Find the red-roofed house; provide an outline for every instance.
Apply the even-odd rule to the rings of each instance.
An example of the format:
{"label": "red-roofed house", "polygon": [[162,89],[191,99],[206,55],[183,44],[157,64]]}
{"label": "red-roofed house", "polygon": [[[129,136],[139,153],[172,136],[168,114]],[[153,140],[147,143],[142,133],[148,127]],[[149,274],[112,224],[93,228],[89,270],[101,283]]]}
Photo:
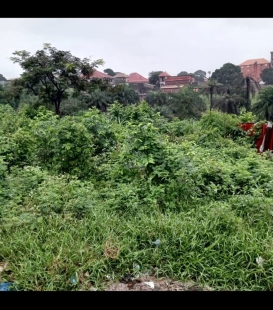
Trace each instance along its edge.
{"label": "red-roofed house", "polygon": [[165,78],[171,76],[166,72],[167,71],[163,72],[162,73],[158,75],[159,79],[160,87],[165,85]]}
{"label": "red-roofed house", "polygon": [[113,77],[105,73],[95,70],[92,75],[88,78],[88,80],[97,79],[101,79],[108,80],[111,84],[113,81]]}
{"label": "red-roofed house", "polygon": [[149,85],[149,80],[136,72],[132,73],[131,73],[128,78],[128,84],[132,86],[134,90],[138,93],[141,100],[145,99],[146,96],[148,91],[150,91],[154,89],[154,85],[150,84]]}
{"label": "red-roofed house", "polygon": [[191,75],[179,76],[170,76],[168,73],[164,72],[159,75],[160,89],[166,93],[178,92],[180,90],[179,89],[184,87],[184,85],[190,85],[195,82],[195,80]]}
{"label": "red-roofed house", "polygon": [[255,59],[247,60],[240,64],[241,71],[244,77],[245,77],[248,75],[252,76],[253,77],[258,81],[261,81],[261,79],[260,75],[262,71],[263,70],[271,67],[269,61],[263,58],[259,58],[261,59]]}
{"label": "red-roofed house", "polygon": [[115,84],[120,83],[128,83],[128,80],[129,76],[123,73],[119,73],[117,74],[113,77],[113,79]]}
{"label": "red-roofed house", "polygon": [[136,72],[130,74],[128,79],[128,83],[149,83],[149,80],[146,78],[142,76]]}

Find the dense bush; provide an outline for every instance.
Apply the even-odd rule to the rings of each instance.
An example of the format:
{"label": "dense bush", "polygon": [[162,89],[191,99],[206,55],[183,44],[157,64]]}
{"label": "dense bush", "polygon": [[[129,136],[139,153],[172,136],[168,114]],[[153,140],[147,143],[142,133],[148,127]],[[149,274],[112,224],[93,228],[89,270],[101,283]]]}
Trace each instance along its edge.
{"label": "dense bush", "polygon": [[[273,175],[272,156],[266,153],[259,155],[252,146],[247,134],[237,125],[243,121],[251,121],[254,115],[233,116],[213,111],[200,115],[200,120],[174,118],[170,121],[157,113],[146,103],[124,106],[114,101],[105,114],[93,109],[60,118],[44,107],[35,108],[22,105],[16,112],[9,106],[0,104],[0,140],[0,262],[8,262],[10,268],[0,273],[1,281],[13,281],[26,290],[69,290],[90,289],[91,285],[101,288],[105,287],[106,274],[117,280],[125,273],[134,273],[133,264],[138,263],[142,271],[149,270],[157,275],[183,280],[192,279],[220,290],[270,290],[272,286],[273,262],[272,255]],[[152,241],[161,239],[160,247],[153,246]],[[70,281],[73,275],[78,282],[73,286]],[[114,252],[110,256],[106,250],[109,245]],[[260,256],[264,264],[257,263]]]}

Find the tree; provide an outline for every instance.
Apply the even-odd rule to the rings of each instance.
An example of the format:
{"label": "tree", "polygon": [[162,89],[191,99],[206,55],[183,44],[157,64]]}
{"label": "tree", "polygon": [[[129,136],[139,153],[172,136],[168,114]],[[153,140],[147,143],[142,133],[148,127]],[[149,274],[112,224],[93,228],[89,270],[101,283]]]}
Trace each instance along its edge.
{"label": "tree", "polygon": [[125,105],[134,104],[138,102],[139,102],[139,96],[138,94],[132,87],[125,84],[118,84],[116,85],[110,89],[109,94],[111,94],[112,98],[112,101],[117,101],[121,104]]}
{"label": "tree", "polygon": [[61,115],[60,107],[62,99],[66,98],[66,89],[73,88],[78,91],[85,90],[88,84],[87,79],[99,65],[103,64],[103,60],[99,59],[92,62],[87,58],[81,59],[74,56],[68,51],[64,51],[58,50],[49,44],[44,44],[43,50],[39,50],[32,56],[27,50],[13,52],[14,57],[10,59],[15,63],[19,63],[24,71],[20,78],[23,85],[28,91],[33,93],[45,102],[49,102],[54,105],[56,114]]}
{"label": "tree", "polygon": [[212,80],[216,80],[220,83],[226,86],[233,87],[239,85],[242,79],[243,79],[243,75],[239,66],[237,66],[231,63],[226,63],[219,69],[217,69],[212,73],[211,78]]}
{"label": "tree", "polygon": [[0,81],[7,81],[7,80],[1,73],[0,76]]}
{"label": "tree", "polygon": [[262,71],[260,76],[262,80],[265,84],[266,85],[273,85],[273,68],[267,68]]}
{"label": "tree", "polygon": [[4,88],[3,97],[5,101],[5,103],[10,105],[15,109],[17,109],[19,107],[20,101],[21,96],[24,90],[23,84],[21,79],[19,78],[20,79],[15,79],[13,80]]}
{"label": "tree", "polygon": [[204,82],[204,80],[206,77],[206,72],[202,70],[196,70],[198,71],[194,72],[194,74],[193,74],[196,81],[200,82]]}
{"label": "tree", "polygon": [[96,90],[91,93],[92,94],[84,95],[82,96],[82,100],[86,103],[88,108],[95,107],[101,111],[106,113],[107,107],[112,101],[112,99],[110,95],[106,92],[96,89]]}
{"label": "tree", "polygon": [[189,75],[190,74],[185,71],[181,71],[181,72],[176,75],[179,76]]}
{"label": "tree", "polygon": [[200,97],[198,93],[194,91],[192,87],[186,86],[185,86],[181,89],[180,89],[178,93],[171,93],[170,96],[171,97],[169,100],[168,105],[171,117],[177,117],[181,119],[192,118],[198,119],[202,116],[202,112],[205,112],[206,108],[206,105],[202,98]]}
{"label": "tree", "polygon": [[251,107],[250,96],[254,96],[260,91],[261,87],[257,80],[249,75],[245,77],[244,76],[241,82],[241,86],[245,92],[246,106],[246,111],[249,111]]}
{"label": "tree", "polygon": [[224,97],[217,99],[213,102],[213,109],[216,109],[222,112],[224,112],[230,114],[234,114],[238,115],[239,113],[240,107],[245,104],[246,100],[240,96],[239,96],[235,94],[234,95],[226,94]]}
{"label": "tree", "polygon": [[168,98],[167,94],[160,90],[156,92],[152,91],[148,92],[146,97],[145,99],[148,104],[152,106],[162,106],[167,104],[168,102]]}
{"label": "tree", "polygon": [[201,88],[200,87],[200,92],[204,94],[209,95],[210,99],[210,111],[212,110],[213,106],[213,96],[217,94],[222,94],[226,92],[226,89],[225,89],[223,84],[219,83],[218,82],[214,80],[210,80],[207,85]]}
{"label": "tree", "polygon": [[262,120],[273,121],[273,87],[269,87],[267,88],[261,89],[261,90],[258,95],[257,100],[254,104],[252,108],[253,113],[258,116],[260,120]]}
{"label": "tree", "polygon": [[107,80],[97,78],[93,78],[87,85],[86,89],[88,93],[90,93],[98,89],[98,90],[105,91],[109,91],[112,86],[111,85]]}
{"label": "tree", "polygon": [[164,71],[154,71],[150,72],[148,77],[149,81],[150,84],[157,85],[159,84],[159,80],[158,76]]}
{"label": "tree", "polygon": [[112,69],[108,68],[102,71],[105,71],[103,72],[111,76],[115,76],[116,74]]}

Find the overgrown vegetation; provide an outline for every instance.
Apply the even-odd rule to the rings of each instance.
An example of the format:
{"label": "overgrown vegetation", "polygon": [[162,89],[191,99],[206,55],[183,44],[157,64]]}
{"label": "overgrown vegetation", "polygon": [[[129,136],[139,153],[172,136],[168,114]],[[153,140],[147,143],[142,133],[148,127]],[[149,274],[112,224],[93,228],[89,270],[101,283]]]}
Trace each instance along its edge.
{"label": "overgrown vegetation", "polygon": [[[113,86],[106,81],[88,78],[101,60],[90,63],[88,59],[81,60],[67,53],[47,45],[33,56],[24,51],[18,52],[13,60],[20,63],[25,71],[22,77],[0,89],[0,282],[11,281],[24,290],[89,290],[93,286],[103,290],[109,279],[118,280],[125,274],[150,273],[184,281],[191,279],[219,290],[272,290],[273,270],[273,191],[273,158],[271,152],[257,153],[255,144],[265,120],[272,120],[272,88],[261,90],[256,98],[251,112],[250,95],[260,91],[257,82],[249,77],[243,78],[235,65],[227,64],[212,74],[216,79],[201,87],[184,86],[178,93],[150,92],[144,101],[140,102],[138,93],[125,83]],[[256,122],[252,136],[238,125],[243,122]],[[205,71],[199,70],[194,74],[204,83]],[[153,71],[154,84],[159,74]],[[153,244],[156,239],[161,240],[160,245]],[[114,70],[106,69],[109,74],[114,75]],[[133,269],[136,264],[140,266],[140,270]]]}
{"label": "overgrown vegetation", "polygon": [[[273,177],[272,158],[258,154],[251,146],[248,136],[237,125],[243,120],[254,117],[250,114],[241,117],[213,111],[204,113],[199,121],[193,119],[168,121],[144,102],[136,105],[123,106],[116,102],[103,114],[95,108],[70,116],[59,117],[44,107],[33,108],[29,105],[22,105],[16,112],[9,105],[0,105],[1,122],[0,171],[1,200],[0,215],[0,261],[8,263],[9,269],[0,273],[1,281],[13,281],[25,290],[70,290],[89,289],[91,284],[102,289],[106,284],[106,276],[117,280],[126,273],[134,273],[133,264],[139,264],[142,271],[149,270],[160,276],[167,276],[181,280],[194,279],[203,284],[207,284],[218,290],[270,290],[272,286],[273,263],[272,252]],[[161,244],[157,247],[151,243],[160,238]],[[259,256],[263,259],[263,265],[256,263]],[[70,282],[72,275],[77,279],[76,284]]]}

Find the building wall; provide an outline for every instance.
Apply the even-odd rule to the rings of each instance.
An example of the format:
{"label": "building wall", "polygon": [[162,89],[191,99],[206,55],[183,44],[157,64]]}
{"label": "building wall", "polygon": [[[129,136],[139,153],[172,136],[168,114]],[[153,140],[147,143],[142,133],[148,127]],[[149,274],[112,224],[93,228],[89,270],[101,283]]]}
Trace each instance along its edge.
{"label": "building wall", "polygon": [[245,78],[248,75],[250,75],[258,80],[261,80],[260,75],[263,69],[270,68],[270,63],[264,63],[266,64],[261,64],[253,65],[255,64],[249,65],[240,66],[242,74],[243,74]]}

